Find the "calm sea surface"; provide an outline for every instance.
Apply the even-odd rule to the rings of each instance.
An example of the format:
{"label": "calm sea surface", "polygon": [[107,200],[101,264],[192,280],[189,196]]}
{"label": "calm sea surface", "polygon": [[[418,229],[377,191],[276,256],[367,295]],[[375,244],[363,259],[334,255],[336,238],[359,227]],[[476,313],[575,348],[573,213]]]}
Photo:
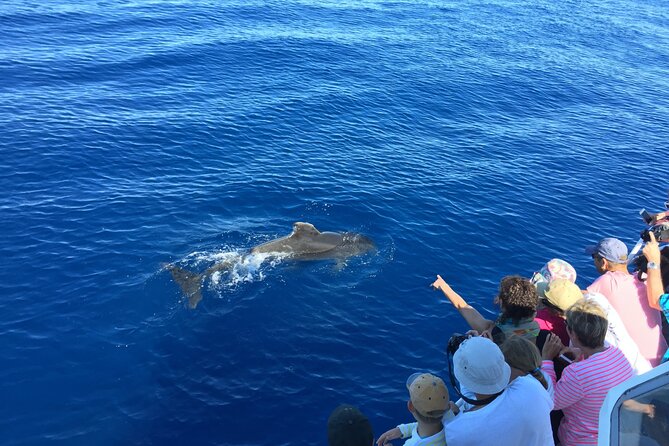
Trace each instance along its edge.
{"label": "calm sea surface", "polygon": [[[632,246],[642,226],[638,209],[661,210],[669,182],[669,8],[664,0],[334,1],[61,0],[41,1],[3,0],[0,5],[0,430],[3,445],[324,445],[327,414],[342,401],[358,405],[371,419],[376,435],[411,418],[406,409],[405,377],[425,369],[447,377],[443,348],[451,333],[466,329],[461,317],[428,286],[438,272],[486,315],[494,316],[493,298],[500,278],[508,274],[530,275],[551,257],[563,257],[577,268],[581,287],[596,277],[583,246],[604,236],[618,236]],[[288,234],[294,221],[309,221],[322,230],[362,232],[377,241],[378,252],[346,263],[240,260],[231,274],[218,274],[204,283],[204,298],[197,310],[188,310],[164,264],[172,262],[197,272],[269,239]]]}

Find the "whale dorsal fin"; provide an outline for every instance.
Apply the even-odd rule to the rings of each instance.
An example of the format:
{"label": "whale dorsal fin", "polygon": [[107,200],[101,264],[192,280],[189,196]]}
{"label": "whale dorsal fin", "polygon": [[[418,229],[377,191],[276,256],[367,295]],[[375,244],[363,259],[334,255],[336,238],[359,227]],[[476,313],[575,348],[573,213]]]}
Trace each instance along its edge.
{"label": "whale dorsal fin", "polygon": [[306,236],[316,236],[321,234],[312,224],[303,222],[295,222],[293,225],[293,231],[290,237],[295,238]]}

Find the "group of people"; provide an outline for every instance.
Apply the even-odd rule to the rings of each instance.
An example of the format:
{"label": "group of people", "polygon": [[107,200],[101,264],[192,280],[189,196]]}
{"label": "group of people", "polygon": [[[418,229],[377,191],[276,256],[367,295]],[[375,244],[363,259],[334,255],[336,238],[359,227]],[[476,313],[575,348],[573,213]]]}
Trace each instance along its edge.
{"label": "group of people", "polygon": [[[484,444],[538,446],[559,444],[565,446],[598,444],[599,412],[610,389],[634,376],[648,371],[669,359],[668,345],[663,332],[663,320],[669,321],[669,246],[661,250],[652,232],[641,253],[646,261],[635,275],[628,271],[628,247],[618,239],[606,238],[587,248],[600,277],[582,291],[576,284],[576,270],[564,260],[552,259],[529,279],[509,275],[501,280],[495,302],[501,310],[497,320],[486,319],[440,276],[431,285],[441,291],[460,313],[471,329],[453,349],[451,371],[460,386],[453,386],[460,398],[453,403],[443,379],[430,373],[415,373],[407,379],[408,409],[415,421],[399,425],[380,435],[376,442],[377,446],[389,445],[395,439],[405,440],[404,446],[471,446]],[[330,446],[370,446],[374,442],[370,422],[354,406],[339,406],[328,420]],[[629,400],[625,408],[651,420],[655,415],[655,406]],[[346,432],[358,432],[357,440],[347,440]],[[669,218],[666,213],[655,215],[656,221]]]}

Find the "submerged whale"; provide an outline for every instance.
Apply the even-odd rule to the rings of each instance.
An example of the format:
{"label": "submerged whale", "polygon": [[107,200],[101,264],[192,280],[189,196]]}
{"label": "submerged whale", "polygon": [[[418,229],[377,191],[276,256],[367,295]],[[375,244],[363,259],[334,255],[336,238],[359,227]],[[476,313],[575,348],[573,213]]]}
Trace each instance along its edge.
{"label": "submerged whale", "polygon": [[[350,257],[363,254],[375,249],[375,245],[372,240],[363,235],[355,233],[320,232],[311,223],[295,222],[291,233],[287,236],[276,239],[254,247],[250,250],[250,254],[275,254],[285,256],[295,260],[308,260],[331,259],[342,261]],[[230,270],[238,260],[229,260],[215,264],[200,274],[191,272],[171,264],[166,267],[187,298],[190,309],[194,309],[202,298],[202,292],[201,287],[204,280],[217,272]]]}

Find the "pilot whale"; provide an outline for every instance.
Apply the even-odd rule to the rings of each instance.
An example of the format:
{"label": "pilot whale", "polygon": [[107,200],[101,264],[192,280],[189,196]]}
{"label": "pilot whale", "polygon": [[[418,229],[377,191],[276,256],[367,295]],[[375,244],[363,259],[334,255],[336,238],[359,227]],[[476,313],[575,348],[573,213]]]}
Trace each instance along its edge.
{"label": "pilot whale", "polygon": [[[297,222],[293,224],[292,232],[288,235],[256,246],[249,250],[250,254],[273,254],[285,256],[291,259],[302,261],[325,259],[334,259],[338,261],[342,261],[350,257],[364,254],[375,249],[375,245],[372,240],[363,235],[349,232],[340,233],[336,232],[321,232],[309,223]],[[194,309],[202,298],[202,282],[216,272],[231,270],[239,260],[227,260],[216,264],[199,274],[194,273],[173,265],[168,265],[167,269],[171,272],[173,278],[188,299],[189,308]]]}

